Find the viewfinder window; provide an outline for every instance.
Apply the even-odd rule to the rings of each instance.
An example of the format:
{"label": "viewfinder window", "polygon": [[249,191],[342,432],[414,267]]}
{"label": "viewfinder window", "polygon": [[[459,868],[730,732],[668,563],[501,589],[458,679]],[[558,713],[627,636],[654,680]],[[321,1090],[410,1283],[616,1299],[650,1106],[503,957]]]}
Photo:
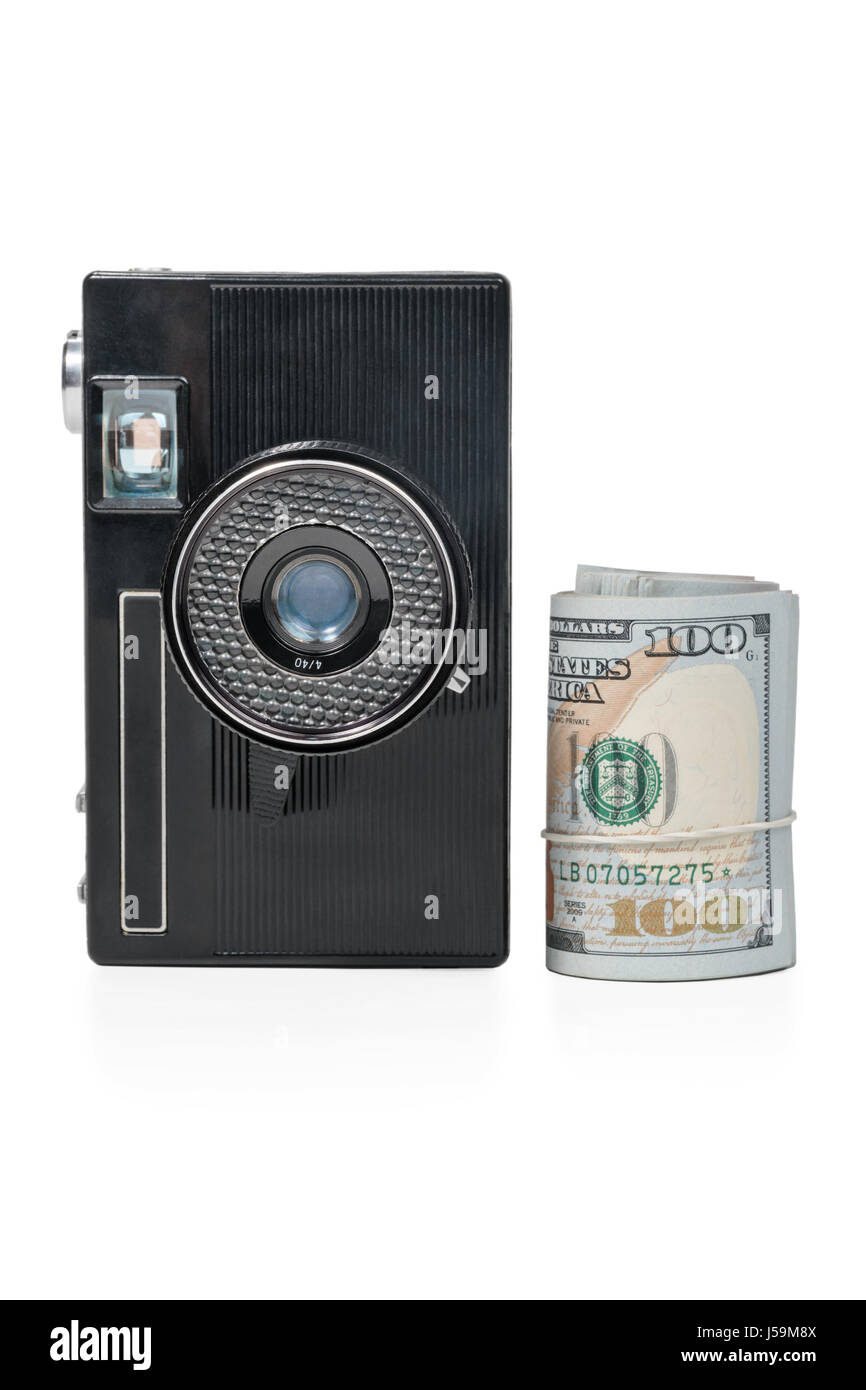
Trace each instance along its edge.
{"label": "viewfinder window", "polygon": [[153,501],[177,499],[179,466],[178,397],[176,387],[154,389],[132,382],[119,387],[102,387],[102,442],[103,496],[107,499],[141,500],[145,504]]}

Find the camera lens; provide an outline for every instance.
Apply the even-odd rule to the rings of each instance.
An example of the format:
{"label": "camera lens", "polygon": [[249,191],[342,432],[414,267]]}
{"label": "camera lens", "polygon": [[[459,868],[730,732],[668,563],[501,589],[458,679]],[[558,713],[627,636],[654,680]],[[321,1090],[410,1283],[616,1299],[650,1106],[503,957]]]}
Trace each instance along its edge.
{"label": "camera lens", "polygon": [[[455,631],[466,627],[471,582],[462,548],[445,515],[428,495],[416,496],[413,483],[381,461],[332,449],[325,456],[289,448],[235,470],[193,505],[166,571],[166,611],[172,649],[205,706],[227,725],[262,742],[299,751],[336,751],[370,742],[396,730],[435,699],[450,677],[449,651]],[[429,658],[419,659],[405,636],[416,631],[433,636]]]}
{"label": "camera lens", "polygon": [[352,624],[358,612],[360,601],[360,586],[348,567],[336,559],[322,555],[306,555],[295,560],[284,570],[274,587],[273,602],[277,617],[289,636],[299,643],[329,644],[336,642]]}

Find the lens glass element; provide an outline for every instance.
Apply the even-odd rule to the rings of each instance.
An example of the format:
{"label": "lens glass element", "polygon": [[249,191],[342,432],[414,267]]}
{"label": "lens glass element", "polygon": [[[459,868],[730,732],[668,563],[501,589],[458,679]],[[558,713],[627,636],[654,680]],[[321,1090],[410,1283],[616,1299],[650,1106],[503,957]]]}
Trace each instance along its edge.
{"label": "lens glass element", "polygon": [[273,602],[278,619],[290,637],[297,642],[322,644],[336,642],[352,624],[360,605],[360,587],[348,567],[330,556],[307,554],[296,559],[283,573],[275,586]]}

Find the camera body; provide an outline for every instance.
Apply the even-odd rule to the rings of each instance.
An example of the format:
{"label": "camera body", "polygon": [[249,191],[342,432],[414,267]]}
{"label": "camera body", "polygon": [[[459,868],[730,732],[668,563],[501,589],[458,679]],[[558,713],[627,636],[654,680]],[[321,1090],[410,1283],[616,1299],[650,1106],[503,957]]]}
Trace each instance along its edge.
{"label": "camera body", "polygon": [[63,375],[67,423],[83,430],[86,582],[87,841],[86,898],[89,954],[102,964],[315,965],[496,965],[507,956],[510,534],[509,499],[510,312],[508,283],[497,275],[243,276],[135,272],[91,275],[84,283],[83,334],[68,341]]}

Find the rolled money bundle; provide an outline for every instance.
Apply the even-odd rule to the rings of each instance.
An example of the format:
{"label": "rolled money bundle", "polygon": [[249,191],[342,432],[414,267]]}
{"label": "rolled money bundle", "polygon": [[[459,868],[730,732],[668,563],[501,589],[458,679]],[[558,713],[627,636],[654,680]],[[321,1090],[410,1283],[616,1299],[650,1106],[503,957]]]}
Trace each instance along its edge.
{"label": "rolled money bundle", "polygon": [[678,980],[758,973],[791,966],[796,959],[791,831],[798,615],[797,595],[749,577],[641,572],[579,566],[574,589],[551,596],[547,824],[547,966],[568,975],[637,980]]}

